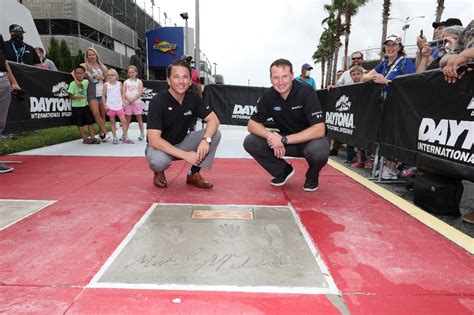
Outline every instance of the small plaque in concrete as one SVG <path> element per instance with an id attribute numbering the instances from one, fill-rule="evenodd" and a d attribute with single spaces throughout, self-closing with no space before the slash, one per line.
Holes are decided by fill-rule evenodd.
<path id="1" fill-rule="evenodd" d="M 3 230 L 21 220 L 53 203 L 55 201 L 35 200 L 0 200 L 0 230 Z"/>
<path id="2" fill-rule="evenodd" d="M 240 219 L 249 220 L 253 219 L 253 212 L 251 211 L 228 211 L 208 210 L 194 210 L 192 216 L 192 218 L 199 219 L 199 218 L 204 219 Z"/>
<path id="3" fill-rule="evenodd" d="M 261 206 L 215 206 L 167 204 L 159 204 L 152 207 L 123 242 L 91 282 L 90 286 L 98 287 L 159 289 L 207 290 L 220 291 L 271 292 L 329 294 L 337 294 L 338 290 L 293 209 L 286 206 L 271 207 Z M 235 220 L 250 217 L 249 212 L 254 219 Z M 195 219 L 196 213 L 201 217 L 207 219 Z"/>

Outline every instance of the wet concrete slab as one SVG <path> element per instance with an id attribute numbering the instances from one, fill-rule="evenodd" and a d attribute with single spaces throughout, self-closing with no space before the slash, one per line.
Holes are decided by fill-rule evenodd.
<path id="1" fill-rule="evenodd" d="M 37 200 L 0 200 L 0 230 L 5 229 L 19 221 L 40 210 L 44 208 L 53 203 L 53 201 Z"/>
<path id="2" fill-rule="evenodd" d="M 165 204 L 154 204 L 122 243 L 91 282 L 90 287 L 200 290 L 223 291 L 299 293 L 320 294 L 335 294 L 339 293 L 327 269 L 291 206 L 233 206 Z"/>

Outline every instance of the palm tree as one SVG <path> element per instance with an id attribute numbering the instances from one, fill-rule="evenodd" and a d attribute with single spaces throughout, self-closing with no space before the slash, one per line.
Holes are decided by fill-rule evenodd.
<path id="1" fill-rule="evenodd" d="M 312 57 L 313 61 L 316 63 L 320 63 L 321 65 L 321 86 L 322 88 L 326 87 L 324 80 L 326 72 L 326 64 L 328 60 L 328 57 L 332 54 L 329 49 L 329 43 L 330 37 L 328 32 L 324 31 L 321 36 L 320 39 L 317 49 L 314 53 Z"/>
<path id="2" fill-rule="evenodd" d="M 387 36 L 387 30 L 388 20 L 390 13 L 391 0 L 384 0 L 383 4 L 382 23 L 382 32 L 381 49 L 382 52 L 382 44 L 386 38 Z"/>
<path id="3" fill-rule="evenodd" d="M 344 37 L 345 35 L 344 50 L 344 70 L 348 69 L 347 68 L 348 54 L 349 39 L 351 31 L 351 20 L 352 16 L 356 14 L 358 10 L 358 8 L 364 5 L 367 1 L 368 0 L 345 0 L 344 6 L 345 28 Z"/>
<path id="4" fill-rule="evenodd" d="M 322 77 L 321 87 L 324 88 L 324 84 L 323 81 L 325 73 L 326 58 L 325 53 L 321 48 L 321 47 L 319 44 L 317 49 L 314 53 L 312 57 L 313 60 L 315 64 L 320 63 L 321 67 L 321 79 Z"/>
<path id="5" fill-rule="evenodd" d="M 329 14 L 328 18 L 323 19 L 322 24 L 326 24 L 324 32 L 327 39 L 328 54 L 327 57 L 327 68 L 325 86 L 329 85 L 332 79 L 332 73 L 334 58 L 334 54 L 336 43 L 336 39 L 335 35 L 336 31 L 336 22 L 335 11 L 333 10 L 331 5 L 325 5 L 325 9 L 327 9 Z"/>
<path id="6" fill-rule="evenodd" d="M 343 11 L 343 0 L 333 0 L 332 5 L 325 5 L 324 8 L 329 14 L 327 18 L 323 20 L 323 24 L 327 24 L 328 29 L 332 30 L 334 35 L 332 40 L 330 42 L 330 49 L 333 53 L 333 56 L 329 66 L 328 71 L 327 84 L 333 83 L 333 79 L 335 76 L 337 70 L 337 66 L 339 50 L 341 45 L 340 40 L 342 33 L 343 27 L 341 19 L 341 14 Z"/>
<path id="7" fill-rule="evenodd" d="M 445 7 L 444 6 L 444 0 L 437 0 L 437 6 L 435 16 L 435 22 L 440 22 L 441 20 L 442 15 Z M 434 37 L 434 31 L 433 33 L 433 39 Z"/>

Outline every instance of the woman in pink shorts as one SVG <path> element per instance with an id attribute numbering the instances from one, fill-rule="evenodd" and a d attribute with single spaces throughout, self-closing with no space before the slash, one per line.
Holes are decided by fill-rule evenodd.
<path id="1" fill-rule="evenodd" d="M 141 141 L 145 138 L 143 122 L 142 118 L 143 106 L 141 99 L 143 91 L 143 84 L 141 80 L 137 78 L 138 74 L 137 69 L 134 65 L 128 66 L 128 73 L 129 79 L 126 80 L 123 85 L 123 93 L 125 102 L 124 106 L 126 118 L 128 126 L 131 122 L 132 115 L 135 115 L 137 121 L 139 126 L 140 131 L 140 135 L 137 139 Z"/>

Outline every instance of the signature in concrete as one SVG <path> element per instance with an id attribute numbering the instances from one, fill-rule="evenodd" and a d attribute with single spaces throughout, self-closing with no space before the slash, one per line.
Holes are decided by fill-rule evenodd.
<path id="1" fill-rule="evenodd" d="M 214 254 L 197 264 L 197 266 L 194 271 L 200 271 L 204 270 L 217 272 L 222 270 L 255 269 L 270 267 L 284 268 L 297 266 L 298 261 L 294 255 L 285 251 L 277 251 L 273 249 L 267 249 L 257 254 L 238 254 L 234 253 Z"/>

